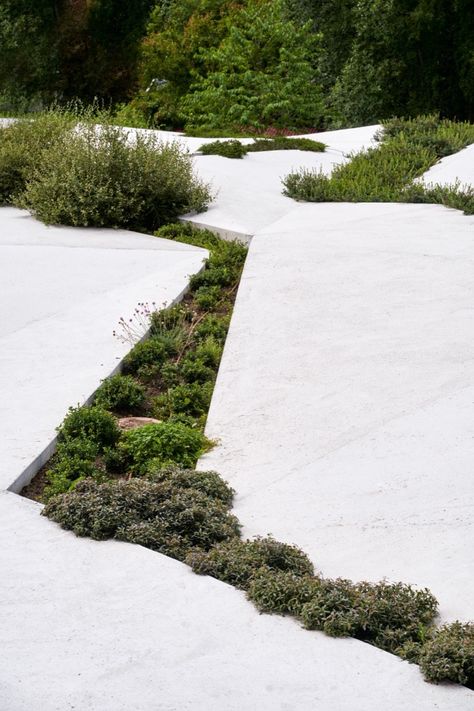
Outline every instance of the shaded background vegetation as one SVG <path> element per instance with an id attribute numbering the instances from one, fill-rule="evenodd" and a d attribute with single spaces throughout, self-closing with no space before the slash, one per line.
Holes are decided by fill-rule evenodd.
<path id="1" fill-rule="evenodd" d="M 468 0 L 160 0 L 3 0 L 0 9 L 0 101 L 3 111 L 33 109 L 55 101 L 64 102 L 77 98 L 86 103 L 96 99 L 115 108 L 122 122 L 178 128 L 185 126 L 231 126 L 315 128 L 371 123 L 395 115 L 411 116 L 431 112 L 458 119 L 474 120 L 474 13 Z"/>

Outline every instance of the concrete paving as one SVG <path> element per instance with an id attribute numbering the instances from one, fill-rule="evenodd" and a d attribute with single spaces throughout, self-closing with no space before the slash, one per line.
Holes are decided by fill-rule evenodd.
<path id="1" fill-rule="evenodd" d="M 421 181 L 426 185 L 440 185 L 445 186 L 457 184 L 461 186 L 467 186 L 474 187 L 474 144 L 450 156 L 445 157 L 433 166 L 422 176 Z"/>
<path id="2" fill-rule="evenodd" d="M 472 219 L 435 206 L 299 205 L 281 196 L 280 178 L 294 167 L 319 165 L 326 171 L 372 141 L 375 127 L 323 134 L 331 149 L 325 154 L 253 154 L 242 161 L 196 156 L 196 166 L 221 188 L 209 226 L 229 234 L 257 235 L 252 243 L 207 428 L 222 443 L 200 463 L 215 466 L 238 490 L 236 511 L 250 534 L 269 533 L 304 546 L 325 574 L 374 579 L 389 577 L 429 585 L 440 599 L 444 618 L 472 616 L 472 595 L 469 508 L 473 503 L 467 475 L 474 448 L 471 431 L 474 395 L 472 384 Z M 0 368 L 2 459 L 0 466 L 0 546 L 2 643 L 0 647 L 0 708 L 4 711 L 96 711 L 240 711 L 375 710 L 464 711 L 472 707 L 474 692 L 460 687 L 425 685 L 417 668 L 356 640 L 336 640 L 302 630 L 290 619 L 258 615 L 242 594 L 217 581 L 193 575 L 184 565 L 137 546 L 76 538 L 40 516 L 40 506 L 1 489 L 18 489 L 42 457 L 69 405 L 86 400 L 130 348 L 111 336 L 119 318 L 130 314 L 139 301 L 169 303 L 179 297 L 207 253 L 184 245 L 121 231 L 47 228 L 16 209 L 0 209 L 0 278 L 2 285 Z"/>
<path id="3" fill-rule="evenodd" d="M 196 156 L 194 160 L 198 174 L 210 184 L 217 193 L 215 200 L 206 212 L 184 218 L 197 226 L 211 229 L 227 238 L 235 238 L 248 243 L 255 233 L 265 228 L 294 209 L 295 202 L 282 194 L 282 179 L 292 171 L 300 168 L 315 169 L 330 174 L 335 166 L 348 161 L 351 154 L 376 144 L 374 138 L 380 126 L 370 126 L 309 135 L 305 137 L 323 141 L 328 146 L 324 153 L 315 153 L 300 151 L 275 151 L 249 154 L 242 159 L 229 159 L 218 156 Z"/>
<path id="4" fill-rule="evenodd" d="M 49 446 L 69 407 L 85 401 L 118 365 L 131 346 L 112 336 L 121 316 L 129 318 L 139 302 L 171 303 L 185 291 L 190 276 L 201 268 L 207 251 L 170 241 L 124 231 L 45 227 L 23 211 L 12 208 L 0 208 L 0 282 L 2 286 L 0 310 L 0 414 L 2 445 L 0 464 L 0 489 L 11 488 L 18 490 L 35 471 L 29 468 L 37 457 L 47 457 Z"/>
<path id="5" fill-rule="evenodd" d="M 472 484 L 474 397 L 474 219 L 437 205 L 324 204 L 299 206 L 290 215 L 253 237 L 208 418 L 207 434 L 221 443 L 200 461 L 200 467 L 217 469 L 238 492 L 235 509 L 247 536 L 271 533 L 278 539 L 302 546 L 325 576 L 377 581 L 383 577 L 429 587 L 439 599 L 442 619 L 474 619 L 474 565 L 473 526 L 474 488 Z"/>
<path id="6" fill-rule="evenodd" d="M 3 711 L 183 711 L 260 711 L 364 711 L 368 709 L 392 711 L 468 711 L 474 702 L 474 692 L 455 686 L 435 686 L 424 683 L 417 668 L 356 640 L 337 640 L 299 629 L 297 623 L 283 617 L 259 615 L 241 593 L 210 578 L 196 576 L 184 565 L 136 545 L 76 538 L 39 515 L 38 505 L 10 493 L 0 494 L 0 518 L 3 528 L 0 562 L 2 573 L 0 671 L 0 706 Z"/>

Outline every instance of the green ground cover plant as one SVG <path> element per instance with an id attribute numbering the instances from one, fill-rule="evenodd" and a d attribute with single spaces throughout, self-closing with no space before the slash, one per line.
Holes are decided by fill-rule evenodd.
<path id="1" fill-rule="evenodd" d="M 412 120 L 394 119 L 384 123 L 383 132 L 378 136 L 379 146 L 371 148 L 354 155 L 348 163 L 335 167 L 330 177 L 321 171 L 302 169 L 291 173 L 283 179 L 284 194 L 297 200 L 313 202 L 420 202 L 441 204 L 463 210 L 467 214 L 474 214 L 474 191 L 470 188 L 463 188 L 457 184 L 446 187 L 426 187 L 420 183 L 413 182 L 441 158 L 460 150 L 474 141 L 474 124 L 458 123 L 434 116 L 425 116 Z"/>
<path id="2" fill-rule="evenodd" d="M 247 250 L 240 245 L 224 242 L 208 231 L 196 231 L 190 226 L 170 225 L 158 231 L 160 236 L 209 248 L 210 254 L 206 269 L 191 280 L 191 291 L 182 304 L 164 311 L 151 312 L 151 339 L 158 339 L 155 364 L 148 350 L 143 358 L 143 342 L 134 347 L 128 361 L 127 386 L 114 375 L 111 386 L 102 385 L 97 394 L 99 402 L 87 408 L 73 408 L 58 432 L 58 450 L 47 473 L 48 486 L 43 492 L 44 514 L 67 530 L 99 540 L 115 539 L 141 545 L 187 563 L 197 574 L 208 575 L 243 590 L 260 612 L 294 616 L 307 630 L 319 630 L 336 637 L 354 637 L 420 665 L 426 679 L 435 682 L 450 680 L 473 687 L 474 651 L 473 625 L 457 623 L 436 629 L 437 601 L 428 590 L 418 590 L 402 583 L 352 581 L 322 577 L 302 550 L 269 537 L 242 540 L 239 521 L 231 512 L 234 490 L 215 472 L 193 470 L 198 455 L 212 444 L 202 434 L 208 398 L 202 402 L 202 391 L 211 392 L 226 335 L 232 303 Z M 105 404 L 115 406 L 115 394 L 144 392 L 141 414 L 151 414 L 151 406 L 159 409 L 163 419 L 122 433 L 113 414 L 104 409 Z M 207 286 L 218 286 L 222 297 L 208 312 L 197 304 L 196 293 Z M 140 390 L 128 387 L 133 380 Z M 133 397 L 127 402 L 134 408 L 136 402 Z"/>
<path id="3" fill-rule="evenodd" d="M 248 153 L 281 150 L 298 150 L 314 152 L 323 152 L 326 146 L 321 142 L 306 138 L 291 138 L 284 136 L 254 139 L 253 143 L 244 145 L 235 139 L 231 139 L 224 141 L 217 141 L 202 145 L 198 150 L 204 155 L 218 155 L 229 158 L 242 158 Z"/>

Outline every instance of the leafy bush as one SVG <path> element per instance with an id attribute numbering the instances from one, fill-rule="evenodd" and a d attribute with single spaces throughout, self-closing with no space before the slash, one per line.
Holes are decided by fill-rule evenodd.
<path id="1" fill-rule="evenodd" d="M 174 414 L 186 414 L 192 417 L 198 417 L 208 412 L 213 390 L 213 382 L 207 382 L 203 384 L 196 382 L 177 385 L 155 399 L 153 403 L 153 414 L 159 418 L 167 418 Z"/>
<path id="2" fill-rule="evenodd" d="M 193 551 L 186 559 L 187 564 L 191 566 L 195 573 L 211 576 L 242 589 L 247 589 L 254 576 L 265 571 L 288 571 L 298 576 L 312 575 L 313 571 L 312 564 L 306 555 L 296 547 L 276 541 L 270 537 L 247 541 L 235 540 L 216 546 L 207 553 L 200 551 Z"/>
<path id="3" fill-rule="evenodd" d="M 178 481 L 169 480 L 155 483 L 145 479 L 133 479 L 101 483 L 90 480 L 80 482 L 74 490 L 64 495 L 50 498 L 43 513 L 66 529 L 71 530 L 78 536 L 89 536 L 97 540 L 112 538 L 139 544 L 182 559 L 187 551 L 196 546 L 205 550 L 217 543 L 234 538 L 239 535 L 239 525 L 236 518 L 229 513 L 225 504 L 216 497 L 212 498 L 197 489 L 180 486 Z"/>
<path id="4" fill-rule="evenodd" d="M 124 129 L 106 124 L 100 127 L 83 123 L 74 133 L 63 136 L 42 154 L 41 163 L 33 170 L 20 204 L 46 223 L 86 226 L 134 228 L 150 232 L 182 213 L 205 210 L 211 198 L 208 187 L 196 178 L 190 156 L 184 152 L 178 143 L 162 144 L 153 134 L 138 134 L 132 139 Z"/>
<path id="5" fill-rule="evenodd" d="M 195 300 L 198 307 L 205 311 L 209 311 L 215 308 L 222 298 L 221 288 L 217 285 L 210 285 L 208 286 L 203 286 L 195 291 Z"/>
<path id="6" fill-rule="evenodd" d="M 319 584 L 319 579 L 312 576 L 310 571 L 305 575 L 296 575 L 291 571 L 272 571 L 261 569 L 250 581 L 247 592 L 247 596 L 255 605 L 260 612 L 279 614 L 291 614 L 299 617 L 303 605 L 310 600 Z"/>
<path id="7" fill-rule="evenodd" d="M 25 186 L 33 171 L 42 161 L 43 152 L 56 144 L 71 126 L 71 118 L 67 113 L 50 111 L 40 115 L 35 119 L 20 119 L 5 127 L 0 127 L 0 205 L 15 203 L 24 190 Z"/>
<path id="8" fill-rule="evenodd" d="M 457 621 L 453 623 L 445 625 L 435 632 L 431 639 L 426 642 L 422 649 L 419 662 L 422 671 L 426 679 L 433 682 L 450 681 L 463 684 L 474 690 L 474 623 L 463 624 Z"/>
<path id="9" fill-rule="evenodd" d="M 210 337 L 216 342 L 222 345 L 225 341 L 230 323 L 230 319 L 228 315 L 223 316 L 219 316 L 212 314 L 208 314 L 202 321 L 195 330 L 195 335 L 197 339 L 204 340 Z"/>
<path id="10" fill-rule="evenodd" d="M 99 453 L 99 445 L 92 440 L 81 438 L 74 439 L 68 439 L 59 442 L 53 459 L 53 463 L 46 476 L 48 483 L 45 488 L 44 493 L 45 500 L 54 495 L 68 491 L 84 478 L 89 477 L 102 478 L 104 474 L 103 470 L 96 464 Z"/>
<path id="11" fill-rule="evenodd" d="M 170 357 L 177 353 L 177 345 L 172 339 L 158 335 L 154 335 L 147 339 L 136 344 L 129 354 L 125 357 L 123 365 L 124 372 L 140 376 L 147 373 L 146 366 L 160 366 Z"/>
<path id="12" fill-rule="evenodd" d="M 204 155 L 218 155 L 224 157 L 235 159 L 242 158 L 247 152 L 247 148 L 240 141 L 233 139 L 222 141 L 217 141 L 202 145 L 198 150 Z"/>
<path id="13" fill-rule="evenodd" d="M 421 642 L 426 627 L 432 624 L 437 610 L 437 602 L 428 590 L 415 591 L 410 586 L 399 583 L 391 585 L 385 582 L 375 584 L 365 583 L 354 584 L 346 580 L 321 580 L 310 600 L 302 606 L 300 615 L 305 627 L 309 629 L 319 629 L 332 636 L 352 636 L 369 642 L 380 648 L 396 653 L 400 651 L 407 642 Z"/>
<path id="14" fill-rule="evenodd" d="M 116 444 L 120 436 L 120 432 L 115 419 L 110 413 L 100 407 L 96 406 L 88 407 L 89 406 L 78 407 L 76 408 L 70 408 L 68 414 L 62 424 L 58 429 L 58 442 L 63 442 L 76 439 L 82 441 L 86 440 L 97 446 L 99 453 L 103 452 L 105 448 Z"/>
<path id="15" fill-rule="evenodd" d="M 138 411 L 143 407 L 146 397 L 146 392 L 143 386 L 138 383 L 130 376 L 122 375 L 118 374 L 105 380 L 95 394 L 94 403 L 98 406 L 110 410 L 126 414 Z"/>
<path id="16" fill-rule="evenodd" d="M 124 433 L 118 447 L 128 462 L 132 471 L 143 474 L 145 473 L 151 460 L 159 461 L 162 465 L 175 464 L 189 468 L 194 466 L 198 458 L 213 445 L 200 431 L 177 422 L 163 422 L 158 424 L 148 424 L 142 427 Z"/>

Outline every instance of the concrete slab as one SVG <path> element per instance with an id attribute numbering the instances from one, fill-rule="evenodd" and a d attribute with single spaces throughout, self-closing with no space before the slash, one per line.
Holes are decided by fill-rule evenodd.
<path id="1" fill-rule="evenodd" d="M 450 156 L 445 157 L 433 166 L 422 176 L 421 181 L 426 185 L 452 185 L 458 183 L 463 186 L 474 186 L 474 144 Z"/>
<path id="2" fill-rule="evenodd" d="M 329 711 L 377 710 L 466 711 L 472 707 L 474 692 L 455 686 L 426 685 L 416 667 L 355 640 L 336 640 L 300 629 L 292 619 L 259 615 L 241 593 L 210 578 L 195 576 L 188 568 L 159 554 L 128 544 L 79 539 L 39 516 L 38 505 L 6 492 L 0 495 L 2 593 L 0 599 L 2 622 L 2 644 L 0 650 L 0 698 L 3 711 L 97 711 L 255 711 L 306 711 L 313 708 Z"/>
<path id="3" fill-rule="evenodd" d="M 211 229 L 226 238 L 235 239 L 248 243 L 253 235 L 294 210 L 295 202 L 282 194 L 282 179 L 291 171 L 301 168 L 322 170 L 326 174 L 330 174 L 335 166 L 348 161 L 350 154 L 374 144 L 374 137 L 380 126 L 371 126 L 361 128 L 341 130 L 309 135 L 306 137 L 325 142 L 329 148 L 323 153 L 314 153 L 298 151 L 279 151 L 249 154 L 241 160 L 233 160 L 217 156 L 200 156 L 195 158 L 197 173 L 217 191 L 216 199 L 205 213 L 184 218 L 197 226 Z"/>
<path id="4" fill-rule="evenodd" d="M 380 204 L 299 205 L 292 213 L 253 238 L 243 277 L 208 419 L 207 435 L 220 440 L 220 445 L 201 460 L 200 468 L 216 468 L 238 492 L 235 508 L 247 535 L 272 533 L 277 539 L 301 545 L 324 575 L 373 580 L 385 578 L 429 587 L 439 599 L 443 619 L 474 618 L 473 478 L 474 444 L 472 425 L 474 414 L 474 228 L 474 219 L 440 206 Z"/>
<path id="5" fill-rule="evenodd" d="M 2 447 L 0 462 L 0 487 L 18 490 L 35 471 L 27 468 L 50 444 L 69 406 L 84 402 L 107 376 L 116 368 L 131 346 L 114 337 L 113 332 L 121 316 L 129 318 L 139 301 L 156 302 L 158 307 L 179 298 L 186 288 L 190 275 L 200 270 L 207 251 L 148 236 L 123 231 L 45 227 L 23 211 L 4 207 L 0 211 L 0 281 L 2 288 L 0 307 L 0 412 Z"/>

